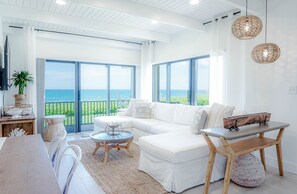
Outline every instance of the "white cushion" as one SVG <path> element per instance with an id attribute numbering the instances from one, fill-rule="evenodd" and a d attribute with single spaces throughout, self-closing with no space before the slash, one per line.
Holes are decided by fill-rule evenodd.
<path id="1" fill-rule="evenodd" d="M 191 125 L 191 130 L 193 134 L 200 134 L 200 130 L 204 128 L 206 119 L 207 119 L 208 114 L 207 113 L 205 110 L 201 109 L 202 110 L 196 110 L 194 115 L 193 122 L 192 127 Z"/>
<path id="2" fill-rule="evenodd" d="M 150 133 L 151 131 L 151 127 L 158 125 L 163 125 L 168 123 L 155 119 L 151 118 L 152 119 L 144 119 L 134 118 L 133 120 L 133 124 L 134 128 L 136 128 L 140 130 L 145 131 Z"/>
<path id="3" fill-rule="evenodd" d="M 141 99 L 139 99 L 131 98 L 129 102 L 129 105 L 126 112 L 125 111 L 126 116 L 132 116 L 134 112 L 134 108 L 136 103 L 142 103 L 147 102 L 147 100 Z"/>
<path id="4" fill-rule="evenodd" d="M 133 117 L 136 118 L 141 118 L 146 119 L 151 118 L 151 112 L 150 103 L 135 103 L 134 106 L 134 110 Z"/>
<path id="5" fill-rule="evenodd" d="M 123 129 L 128 128 L 132 128 L 132 122 L 133 118 L 132 117 L 122 116 L 101 116 L 103 117 L 98 117 L 94 118 L 94 125 L 98 126 L 98 127 L 103 129 L 105 128 L 107 123 L 116 122 L 122 124 L 122 127 Z"/>
<path id="6" fill-rule="evenodd" d="M 180 132 L 184 131 L 185 132 L 189 132 L 191 130 L 191 126 L 187 125 L 183 125 L 171 123 L 166 123 L 168 124 L 158 125 L 152 126 L 150 130 L 149 131 L 150 133 L 155 134 L 159 134 L 173 132 Z"/>
<path id="7" fill-rule="evenodd" d="M 202 135 L 194 135 L 190 132 L 176 132 L 174 133 L 169 133 L 149 136 L 141 137 L 139 141 L 140 148 L 146 152 L 171 163 L 180 163 L 208 156 L 209 150 L 207 143 Z M 215 144 L 217 145 L 217 139 Z"/>
<path id="8" fill-rule="evenodd" d="M 183 105 L 176 105 L 176 106 L 173 118 L 173 122 L 178 124 L 187 125 L 192 125 L 193 119 L 194 119 L 194 115 L 197 110 L 202 109 L 202 107 L 195 106 Z"/>
<path id="9" fill-rule="evenodd" d="M 231 106 L 227 106 L 215 103 L 213 104 L 212 104 L 208 112 L 208 115 L 205 127 L 206 128 L 222 127 L 224 126 L 223 122 L 223 118 L 231 116 L 235 108 L 236 107 Z"/>
<path id="10" fill-rule="evenodd" d="M 175 109 L 176 105 L 174 104 L 158 103 L 154 103 L 152 106 L 152 114 L 153 118 L 155 118 L 162 121 L 169 122 L 173 122 L 173 116 Z"/>

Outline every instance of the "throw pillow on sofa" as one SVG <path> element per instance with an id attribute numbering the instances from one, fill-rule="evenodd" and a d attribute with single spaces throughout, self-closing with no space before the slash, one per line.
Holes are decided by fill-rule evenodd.
<path id="1" fill-rule="evenodd" d="M 134 106 L 133 117 L 135 118 L 139 118 L 146 119 L 151 118 L 151 111 L 152 113 L 150 106 L 150 104 L 148 103 L 135 103 Z"/>
<path id="2" fill-rule="evenodd" d="M 223 118 L 227 117 L 232 116 L 232 114 L 235 108 L 234 106 L 226 106 L 221 104 L 215 103 L 213 104 L 212 104 L 209 110 L 207 119 L 205 127 L 206 128 L 222 127 L 224 126 L 223 122 Z"/>
<path id="3" fill-rule="evenodd" d="M 204 128 L 205 122 L 207 118 L 208 115 L 206 111 L 202 109 L 195 111 L 193 121 L 193 125 L 191 126 L 191 130 L 193 134 L 200 134 L 200 130 Z"/>
<path id="4" fill-rule="evenodd" d="M 135 105 L 137 103 L 146 103 L 147 101 L 148 100 L 140 99 L 131 98 L 129 102 L 129 106 L 128 107 L 125 115 L 128 116 L 133 116 Z"/>

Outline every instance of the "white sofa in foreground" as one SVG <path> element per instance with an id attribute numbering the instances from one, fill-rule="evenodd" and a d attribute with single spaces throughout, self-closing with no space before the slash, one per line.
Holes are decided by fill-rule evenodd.
<path id="1" fill-rule="evenodd" d="M 176 104 L 154 103 L 149 104 L 151 111 L 151 118 L 135 118 L 133 111 L 133 100 L 127 111 L 119 114 L 118 116 L 112 116 L 98 117 L 94 119 L 94 131 L 103 130 L 108 122 L 117 122 L 121 123 L 124 130 L 129 130 L 133 131 L 135 135 L 134 139 L 135 143 L 139 144 L 141 150 L 140 159 L 139 170 L 146 172 L 163 186 L 165 190 L 169 192 L 173 191 L 178 193 L 195 186 L 203 184 L 205 177 L 208 161 L 209 149 L 207 144 L 202 135 L 198 134 L 194 130 L 197 123 L 197 112 L 206 111 L 208 114 L 206 120 L 198 120 L 200 128 L 220 127 L 223 123 L 223 117 L 231 116 L 235 108 L 233 107 L 215 104 L 210 107 L 191 106 Z M 225 161 L 223 157 L 217 156 L 214 166 L 212 178 L 212 182 L 220 179 L 224 177 Z M 214 143 L 219 144 L 218 139 L 214 139 Z"/>

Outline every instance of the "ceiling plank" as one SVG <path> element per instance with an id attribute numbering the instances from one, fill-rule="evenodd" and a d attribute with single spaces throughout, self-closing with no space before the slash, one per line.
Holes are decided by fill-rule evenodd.
<path id="1" fill-rule="evenodd" d="M 156 41 L 165 42 L 170 42 L 170 36 L 166 34 L 157 32 L 150 31 L 123 25 L 107 23 L 99 21 L 96 21 L 79 17 L 64 15 L 63 14 L 51 13 L 34 9 L 17 7 L 15 6 L 3 5 L 3 3 L 0 7 L 0 16 L 4 17 L 35 21 L 40 22 L 53 24 L 83 29 L 87 30 L 100 32 L 107 33 L 115 35 L 119 35 L 127 37 Z"/>
<path id="2" fill-rule="evenodd" d="M 265 10 L 265 5 L 263 0 L 255 0 L 253 1 L 248 1 L 248 14 L 263 15 Z M 245 1 L 233 0 L 218 0 L 224 3 L 228 4 L 242 10 L 244 10 L 246 9 L 246 5 Z"/>
<path id="3" fill-rule="evenodd" d="M 203 26 L 203 22 L 193 18 L 186 16 L 174 13 L 160 9 L 134 2 L 127 0 L 71 0 L 74 2 L 82 4 L 86 6 L 89 6 L 101 9 L 109 10 L 122 13 L 129 15 L 146 18 L 154 20 L 158 20 L 159 22 L 180 27 L 195 30 L 204 31 L 205 27 Z"/>

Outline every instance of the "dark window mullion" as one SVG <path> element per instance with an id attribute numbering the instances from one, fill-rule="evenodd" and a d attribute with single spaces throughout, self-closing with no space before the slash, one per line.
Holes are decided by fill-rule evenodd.
<path id="1" fill-rule="evenodd" d="M 167 78 L 166 87 L 166 103 L 170 103 L 171 93 L 171 63 L 168 63 L 167 66 L 167 75 L 166 80 Z"/>
<path id="2" fill-rule="evenodd" d="M 190 81 L 189 79 L 190 85 L 190 105 L 196 105 L 196 84 L 197 79 L 196 76 L 197 78 L 195 63 L 195 59 L 191 59 L 190 62 Z"/>
<path id="3" fill-rule="evenodd" d="M 110 115 L 110 102 L 111 104 L 110 99 L 110 65 L 107 64 L 106 66 L 107 70 L 107 105 L 106 107 L 107 115 Z"/>
<path id="4" fill-rule="evenodd" d="M 81 78 L 80 71 L 80 64 L 79 62 L 75 62 L 75 97 L 74 107 L 75 121 L 76 119 L 75 126 L 75 132 L 81 132 L 82 115 L 81 98 L 81 86 L 80 82 Z"/>

